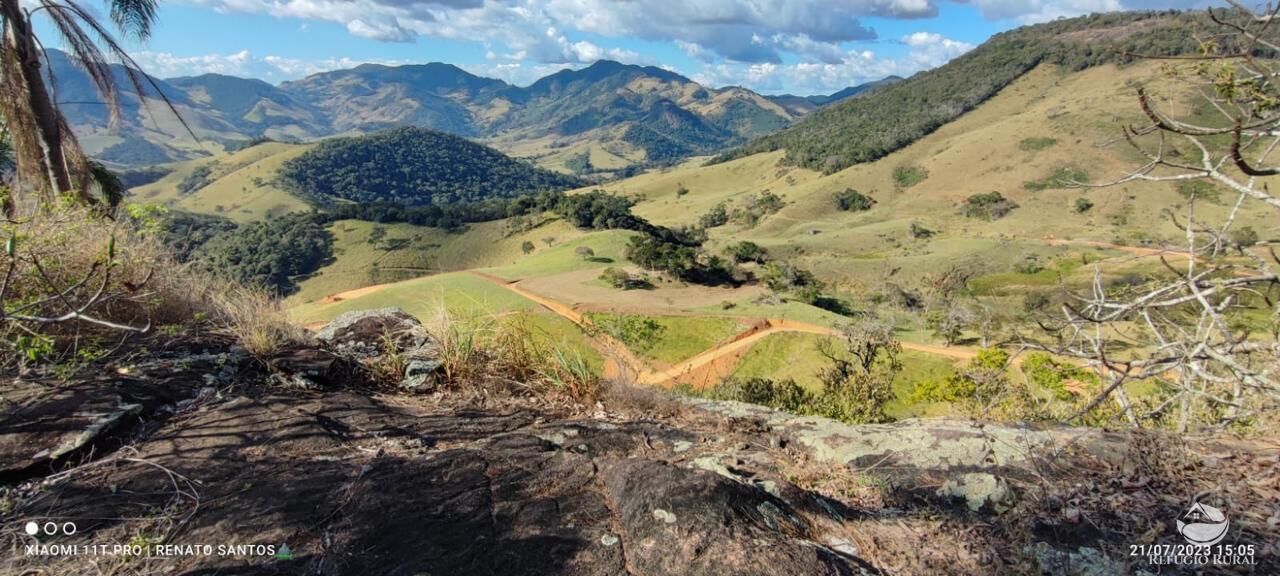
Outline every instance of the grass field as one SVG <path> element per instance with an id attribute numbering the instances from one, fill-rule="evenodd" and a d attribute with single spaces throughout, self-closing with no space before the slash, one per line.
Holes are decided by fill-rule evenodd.
<path id="1" fill-rule="evenodd" d="M 253 221 L 276 215 L 310 209 L 306 203 L 275 186 L 273 182 L 277 172 L 285 161 L 306 151 L 310 146 L 273 142 L 268 142 L 232 153 L 220 153 L 211 157 L 175 164 L 174 171 L 158 181 L 132 190 L 130 199 L 135 202 L 156 203 L 187 211 L 222 216 L 238 222 Z M 200 167 L 209 167 L 208 184 L 187 194 L 181 193 L 179 187 L 184 180 Z"/>
<path id="2" fill-rule="evenodd" d="M 723 342 L 747 328 L 747 324 L 737 319 L 717 316 L 658 316 L 628 315 L 609 313 L 594 313 L 589 316 L 593 322 L 609 333 L 611 326 L 620 325 L 619 320 L 648 321 L 658 326 L 653 338 L 635 337 L 624 332 L 612 334 L 642 356 L 657 363 L 659 367 L 668 366 L 690 358 Z"/>
<path id="3" fill-rule="evenodd" d="M 827 362 L 817 348 L 825 336 L 802 333 L 779 333 L 769 335 L 754 345 L 745 353 L 732 374 L 734 378 L 792 379 L 801 386 L 812 391 L 820 391 L 821 383 L 817 375 Z M 904 368 L 894 381 L 894 398 L 886 407 L 886 412 L 896 418 L 930 415 L 948 415 L 951 407 L 943 403 L 917 403 L 910 400 L 917 382 L 940 378 L 954 371 L 954 361 L 921 352 L 904 351 L 899 355 Z"/>
<path id="4" fill-rule="evenodd" d="M 593 368 L 599 370 L 604 361 L 575 324 L 542 308 L 535 303 L 477 276 L 465 273 L 453 273 L 415 279 L 393 284 L 373 293 L 337 302 L 314 302 L 295 307 L 290 312 L 297 321 L 306 324 L 326 322 L 345 312 L 394 306 L 399 307 L 429 324 L 439 317 L 442 308 L 463 325 L 484 327 L 498 321 L 514 321 L 513 315 L 525 315 L 535 333 L 547 346 L 567 346 L 581 354 Z"/>

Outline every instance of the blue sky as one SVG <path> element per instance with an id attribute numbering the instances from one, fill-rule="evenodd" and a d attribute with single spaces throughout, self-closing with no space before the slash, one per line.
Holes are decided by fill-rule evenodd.
<path id="1" fill-rule="evenodd" d="M 1183 8 L 1197 5 L 1189 0 L 973 0 L 965 2 L 930 0 L 345 0 L 172 0 L 161 4 L 159 24 L 148 43 L 129 42 L 129 49 L 148 72 L 163 77 L 212 72 L 259 78 L 275 83 L 365 62 L 397 63 L 449 62 L 475 73 L 523 85 L 559 69 L 584 66 L 600 58 L 665 67 L 712 86 L 741 85 L 766 93 L 824 94 L 892 74 L 906 75 L 941 64 L 974 47 L 996 32 L 1056 17 L 1122 9 Z"/>

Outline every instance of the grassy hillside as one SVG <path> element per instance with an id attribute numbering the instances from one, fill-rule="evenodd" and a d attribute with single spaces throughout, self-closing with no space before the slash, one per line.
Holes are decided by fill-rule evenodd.
<path id="1" fill-rule="evenodd" d="M 906 80 L 882 88 L 860 98 L 848 99 L 809 116 L 790 128 L 759 139 L 735 151 L 716 158 L 721 161 L 765 151 L 786 150 L 785 163 L 829 173 L 886 156 L 977 107 L 1039 64 L 1054 64 L 1073 71 L 1108 63 L 1123 63 L 1133 60 L 1132 54 L 1163 55 L 1191 54 L 1200 49 L 1193 33 L 1209 23 L 1203 13 L 1162 12 L 1097 14 L 1025 27 L 994 36 L 978 48 L 938 68 L 922 72 Z"/>
<path id="2" fill-rule="evenodd" d="M 1070 188 L 1051 183 L 1064 169 L 1080 170 L 1091 182 L 1117 178 L 1140 162 L 1123 144 L 1101 146 L 1115 139 L 1121 122 L 1137 119 L 1138 110 L 1131 82 L 1144 81 L 1169 94 L 1178 89 L 1161 80 L 1157 63 L 1124 66 L 1106 65 L 1075 72 L 1051 65 L 1039 66 L 969 113 L 884 158 L 828 174 L 788 165 L 782 151 L 758 154 L 708 166 L 692 161 L 670 170 L 654 172 L 605 186 L 608 190 L 641 198 L 634 211 L 660 225 L 694 224 L 718 203 L 740 208 L 749 196 L 769 191 L 784 199 L 786 206 L 750 227 L 733 222 L 710 230 L 713 245 L 724 246 L 744 239 L 759 243 L 778 256 L 789 257 L 855 293 L 867 293 L 889 282 L 909 283 L 957 264 L 971 265 L 980 273 L 1007 272 L 1031 255 L 1046 263 L 1056 258 L 1117 257 L 1124 253 L 1083 243 L 1157 245 L 1182 236 L 1162 210 L 1184 207 L 1185 197 L 1170 183 L 1138 183 L 1099 189 Z M 1020 205 L 1007 216 L 991 222 L 964 216 L 958 208 L 970 195 L 996 191 Z M 878 202 L 867 212 L 841 212 L 832 195 L 852 187 Z M 1240 217 L 1264 236 L 1280 234 L 1271 215 L 1251 208 Z M 1206 217 L 1223 216 L 1229 208 L 1231 195 L 1223 192 L 1218 203 L 1201 203 Z M 931 238 L 912 237 L 912 223 L 935 233 Z M 1086 198 L 1094 205 L 1083 214 L 1074 208 L 1077 199 Z"/>
<path id="3" fill-rule="evenodd" d="M 239 222 L 253 221 L 290 212 L 310 209 L 305 202 L 280 188 L 276 183 L 276 177 L 282 165 L 288 160 L 306 152 L 311 146 L 274 142 L 268 142 L 232 153 L 221 153 L 208 158 L 173 164 L 173 171 L 159 180 L 131 190 L 131 201 L 162 204 L 186 211 L 220 215 Z"/>

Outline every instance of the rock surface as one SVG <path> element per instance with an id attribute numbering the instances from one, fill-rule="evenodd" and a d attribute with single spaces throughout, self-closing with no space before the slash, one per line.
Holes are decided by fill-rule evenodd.
<path id="1" fill-rule="evenodd" d="M 1132 558 L 1104 551 L 1116 538 L 1089 531 L 1098 516 L 1081 518 L 1082 497 L 1116 498 L 1154 483 L 1119 477 L 1107 492 L 1097 482 L 1062 498 L 1048 513 L 1062 519 L 1044 534 L 1013 538 L 996 525 L 1038 469 L 1037 454 L 1075 450 L 1127 462 L 1115 435 L 1056 428 L 1034 429 L 937 420 L 854 426 L 729 402 L 672 401 L 677 410 L 569 406 L 538 397 L 384 393 L 351 382 L 340 353 L 300 349 L 260 362 L 241 353 L 193 354 L 106 371 L 96 379 L 73 383 L 0 381 L 0 518 L 17 550 L 37 545 L 33 554 L 13 554 L 0 561 L 2 574 L 230 574 L 415 575 L 419 574 L 720 575 L 994 574 L 1020 570 L 1053 574 L 1137 573 Z M 41 552 L 39 546 L 105 544 L 212 545 L 211 554 L 169 551 L 144 560 L 113 554 L 90 556 Z M 76 522 L 74 536 L 28 536 L 20 529 L 28 521 Z M 1276 554 L 1268 551 L 1253 573 L 1276 573 Z M 277 385 L 318 378 L 324 373 L 333 378 L 325 387 Z M 1175 519 L 1182 503 L 1173 497 L 1159 514 Z M 1111 471 L 1101 467 L 1091 482 L 1111 481 Z M 411 377 L 433 372 L 430 364 L 408 371 Z"/>

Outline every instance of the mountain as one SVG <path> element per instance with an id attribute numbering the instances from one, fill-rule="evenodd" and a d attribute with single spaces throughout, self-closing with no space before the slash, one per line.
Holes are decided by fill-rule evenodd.
<path id="1" fill-rule="evenodd" d="M 805 115 L 819 107 L 836 103 L 851 97 L 868 94 L 877 89 L 903 80 L 901 76 L 892 75 L 882 79 L 848 87 L 828 95 L 821 95 L 799 96 L 788 94 L 769 96 L 765 97 L 798 115 Z"/>
<path id="2" fill-rule="evenodd" d="M 575 160 L 593 170 L 618 169 L 637 162 L 668 163 L 693 154 L 710 154 L 784 128 L 805 113 L 740 87 L 711 89 L 663 68 L 600 61 L 581 70 L 562 70 L 523 87 L 475 75 L 448 64 L 389 66 L 370 64 L 318 74 L 276 86 L 261 81 L 216 74 L 152 80 L 158 88 L 137 95 L 118 68 L 124 114 L 119 126 L 108 126 L 107 115 L 86 75 L 62 52 L 50 51 L 49 66 L 58 82 L 58 95 L 90 154 L 115 165 L 143 165 L 195 158 L 251 140 L 309 141 L 332 135 L 357 135 L 402 126 L 431 128 L 483 141 L 510 153 L 537 159 L 542 165 L 564 170 Z M 168 96 L 195 136 L 189 133 L 159 97 Z"/>
<path id="3" fill-rule="evenodd" d="M 761 138 L 714 159 L 718 162 L 757 153 L 786 149 L 785 163 L 827 172 L 837 171 L 858 163 L 875 160 L 905 146 L 971 110 L 1040 64 L 1055 64 L 1074 71 L 1108 63 L 1131 63 L 1136 54 L 1162 56 L 1193 54 L 1199 49 L 1195 31 L 1209 25 L 1206 13 L 1166 11 L 1098 14 L 1023 27 L 996 35 L 977 48 L 940 67 L 915 74 L 911 78 L 885 86 L 857 98 L 849 98 L 820 110 L 782 131 Z"/>
<path id="4" fill-rule="evenodd" d="M 302 154 L 283 163 L 278 176 L 285 188 L 299 196 L 324 203 L 337 199 L 358 202 L 391 202 L 410 205 L 445 204 L 514 196 L 546 190 L 562 190 L 583 185 L 574 177 L 536 168 L 461 137 L 424 128 L 402 127 L 365 136 L 328 139 Z"/>
<path id="5" fill-rule="evenodd" d="M 478 77 L 452 65 L 434 63 L 422 65 L 390 66 L 367 64 L 351 69 L 315 74 L 302 80 L 281 84 L 280 90 L 325 113 L 330 133 L 354 133 L 375 131 L 390 127 L 411 125 L 439 129 L 466 136 L 478 136 L 483 133 L 486 110 L 492 105 L 502 107 L 501 102 L 495 102 L 497 93 L 509 87 L 504 81 Z"/>
<path id="6" fill-rule="evenodd" d="M 166 84 L 182 92 L 186 100 L 202 105 L 216 112 L 219 117 L 245 134 L 266 136 L 274 138 L 297 139 L 313 138 L 329 131 L 326 121 L 320 110 L 263 81 L 216 74 L 167 79 Z"/>

